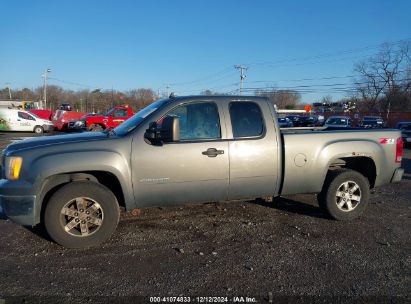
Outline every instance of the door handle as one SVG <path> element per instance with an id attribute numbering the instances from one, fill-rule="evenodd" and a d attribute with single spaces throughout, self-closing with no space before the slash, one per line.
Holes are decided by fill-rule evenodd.
<path id="1" fill-rule="evenodd" d="M 203 151 L 202 154 L 207 156 L 210 157 L 216 157 L 218 155 L 224 154 L 224 150 L 218 150 L 214 148 L 208 148 L 207 151 Z"/>
<path id="2" fill-rule="evenodd" d="M 22 121 L 19 119 L 17 119 L 17 121 Z"/>

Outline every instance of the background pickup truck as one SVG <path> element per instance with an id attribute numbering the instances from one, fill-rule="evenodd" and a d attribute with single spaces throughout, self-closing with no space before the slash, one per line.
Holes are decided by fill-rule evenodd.
<path id="1" fill-rule="evenodd" d="M 321 131 L 312 129 L 300 131 L 280 131 L 274 106 L 266 98 L 229 96 L 201 96 L 197 97 L 175 97 L 158 101 L 145 108 L 111 131 L 65 135 L 25 140 L 11 144 L 5 149 L 2 161 L 2 178 L 0 182 L 0 198 L 5 214 L 12 220 L 23 225 L 35 225 L 43 223 L 52 239 L 65 247 L 87 247 L 100 244 L 114 232 L 119 219 L 120 207 L 130 210 L 136 208 L 198 202 L 206 202 L 271 197 L 300 193 L 318 193 L 319 204 L 333 219 L 350 220 L 360 215 L 367 206 L 370 188 L 401 180 L 403 171 L 400 167 L 402 155 L 402 140 L 399 130 L 367 130 Z"/>
<path id="2" fill-rule="evenodd" d="M 106 112 L 102 114 L 90 115 L 85 115 L 79 120 L 70 122 L 68 127 L 72 131 L 76 129 L 81 130 L 93 131 L 98 132 L 116 127 L 134 115 L 132 108 L 127 105 L 123 106 L 116 106 L 110 109 Z"/>

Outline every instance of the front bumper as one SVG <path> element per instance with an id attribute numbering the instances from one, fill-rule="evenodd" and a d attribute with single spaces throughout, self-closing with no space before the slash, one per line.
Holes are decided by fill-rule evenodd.
<path id="1" fill-rule="evenodd" d="M 42 126 L 44 131 L 47 132 L 55 131 L 54 130 L 54 125 L 44 125 Z"/>
<path id="2" fill-rule="evenodd" d="M 35 204 L 36 196 L 0 196 L 0 205 L 4 216 L 17 223 L 21 225 L 31 226 L 35 226 Z"/>
<path id="3" fill-rule="evenodd" d="M 3 216 L 5 216 L 11 220 L 21 225 L 33 226 L 37 224 L 36 217 L 39 213 L 36 209 L 37 206 L 36 201 L 36 195 L 33 194 L 33 188 L 31 184 L 23 181 L 11 181 L 4 179 L 0 179 L 0 203 Z"/>
<path id="4" fill-rule="evenodd" d="M 86 123 L 81 121 L 71 121 L 68 123 L 67 130 L 70 131 L 75 132 L 79 132 L 86 131 L 87 130 Z"/>
<path id="5" fill-rule="evenodd" d="M 400 182 L 404 173 L 404 169 L 402 168 L 397 168 L 394 173 L 391 179 L 391 183 Z"/>

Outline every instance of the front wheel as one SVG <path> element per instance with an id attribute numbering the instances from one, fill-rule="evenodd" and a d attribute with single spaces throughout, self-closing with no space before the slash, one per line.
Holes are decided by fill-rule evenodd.
<path id="1" fill-rule="evenodd" d="M 44 129 L 40 126 L 35 126 L 33 132 L 34 130 L 34 133 L 38 134 L 42 134 L 44 131 Z"/>
<path id="2" fill-rule="evenodd" d="M 68 248 L 82 248 L 95 246 L 100 244 L 109 238 L 115 230 L 119 221 L 120 211 L 116 198 L 112 192 L 104 186 L 94 182 L 84 181 L 70 183 L 62 187 L 53 194 L 48 203 L 45 210 L 44 219 L 45 228 L 52 239 L 59 244 Z"/>
<path id="3" fill-rule="evenodd" d="M 360 173 L 353 170 L 342 169 L 340 170 L 330 171 L 327 176 L 322 191 L 318 196 L 319 205 L 325 212 L 333 218 L 339 220 L 351 220 L 361 215 L 368 204 L 370 189 L 369 181 Z"/>

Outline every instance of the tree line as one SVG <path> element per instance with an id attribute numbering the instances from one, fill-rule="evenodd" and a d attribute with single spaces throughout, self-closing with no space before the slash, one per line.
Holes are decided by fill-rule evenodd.
<path id="1" fill-rule="evenodd" d="M 47 108 L 54 110 L 58 109 L 62 103 L 67 103 L 71 104 L 74 110 L 84 112 L 92 112 L 97 113 L 105 111 L 113 106 L 127 104 L 131 106 L 135 111 L 142 108 L 163 96 L 158 96 L 155 91 L 149 88 L 141 88 L 129 90 L 124 92 L 115 90 L 102 90 L 98 89 L 94 90 L 80 90 L 78 91 L 68 90 L 56 85 L 49 85 L 47 88 Z M 33 90 L 26 88 L 12 91 L 12 99 L 16 100 L 39 101 L 43 99 L 43 87 L 39 87 Z M 10 96 L 8 88 L 0 89 L 0 100 L 8 100 Z"/>

